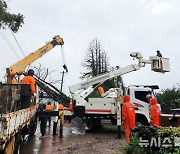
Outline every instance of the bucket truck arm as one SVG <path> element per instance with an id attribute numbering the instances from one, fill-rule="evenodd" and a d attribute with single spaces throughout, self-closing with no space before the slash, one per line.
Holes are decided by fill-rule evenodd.
<path id="1" fill-rule="evenodd" d="M 168 72 L 170 71 L 169 66 L 169 59 L 167 58 L 161 58 L 156 56 L 152 56 L 147 60 L 143 59 L 143 56 L 138 52 L 133 52 L 129 55 L 132 57 L 138 60 L 138 64 L 134 64 L 121 68 L 117 69 L 117 70 L 100 75 L 83 82 L 73 85 L 69 87 L 69 90 L 72 96 L 76 101 L 76 105 L 77 104 L 80 106 L 86 106 L 84 105 L 88 102 L 85 99 L 94 89 L 91 87 L 96 84 L 101 84 L 107 80 L 122 75 L 135 71 L 139 70 L 140 68 L 145 66 L 145 64 L 151 64 L 151 68 L 153 71 L 160 72 Z M 81 93 L 84 89 L 85 90 L 87 91 L 85 95 L 83 96 L 82 97 Z"/>
<path id="2" fill-rule="evenodd" d="M 63 39 L 58 35 L 54 37 L 53 36 L 53 40 L 49 42 L 48 42 L 43 46 L 35 51 L 24 58 L 20 60 L 6 69 L 7 75 L 7 83 L 11 84 L 15 84 L 18 83 L 18 82 L 15 77 L 17 75 L 18 75 L 22 74 L 26 67 L 37 59 L 44 55 L 45 54 L 57 45 L 61 45 L 61 47 L 64 43 Z"/>

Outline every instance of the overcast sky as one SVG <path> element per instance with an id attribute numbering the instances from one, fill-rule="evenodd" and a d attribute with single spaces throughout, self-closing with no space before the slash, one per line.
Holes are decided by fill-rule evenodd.
<path id="1" fill-rule="evenodd" d="M 51 41 L 53 36 L 59 35 L 63 38 L 65 43 L 63 47 L 64 49 L 65 62 L 69 70 L 65 75 L 64 91 L 68 93 L 67 87 L 79 82 L 80 72 L 84 71 L 81 64 L 91 41 L 96 37 L 101 43 L 102 47 L 106 52 L 109 58 L 109 63 L 113 66 L 118 66 L 122 67 L 138 62 L 133 60 L 129 55 L 132 52 L 141 52 L 145 59 L 147 59 L 151 56 L 156 55 L 156 50 L 160 50 L 164 57 L 170 58 L 170 64 L 171 72 L 163 74 L 151 71 L 150 65 L 138 71 L 124 75 L 123 79 L 126 86 L 134 84 L 158 84 L 160 89 L 171 88 L 179 83 L 180 77 L 180 47 L 179 43 L 180 37 L 180 0 L 94 0 L 8 0 L 7 2 L 10 13 L 20 13 L 24 15 L 24 24 L 15 35 L 18 41 L 26 55 L 34 51 L 44 45 L 46 41 Z M 58 70 L 50 77 L 55 80 L 61 79 L 61 75 L 63 62 L 62 54 L 60 45 L 55 47 L 55 48 L 32 64 L 31 66 L 37 66 L 40 62 L 43 67 L 49 68 L 52 70 Z M 0 79 L 2 80 L 5 73 L 5 68 L 15 63 L 18 59 L 12 51 L 1 35 L 0 36 L 0 44 L 1 48 L 0 57 L 1 74 Z M 9 30 L 1 30 L 14 47 L 20 58 L 23 58 L 23 55 L 18 47 Z"/>

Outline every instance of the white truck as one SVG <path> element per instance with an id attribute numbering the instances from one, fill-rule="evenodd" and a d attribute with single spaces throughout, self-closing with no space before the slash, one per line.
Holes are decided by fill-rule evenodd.
<path id="1" fill-rule="evenodd" d="M 7 68 L 7 82 L 6 84 L 0 83 L 0 153 L 4 154 L 15 154 L 20 153 L 20 144 L 23 139 L 24 139 L 25 135 L 32 135 L 35 133 L 37 124 L 36 115 L 36 111 L 37 107 L 36 105 L 38 102 L 38 92 L 36 99 L 32 98 L 30 107 L 25 109 L 21 109 L 19 106 L 21 100 L 20 99 L 21 84 L 18 80 L 20 74 L 21 76 L 27 66 L 45 54 L 52 49 L 57 45 L 63 45 L 64 43 L 62 38 L 58 35 L 54 37 L 53 36 L 53 40 L 48 42 L 43 46 L 37 50 L 27 56 L 13 65 Z"/>
<path id="2" fill-rule="evenodd" d="M 133 64 L 116 70 L 108 73 L 97 76 L 77 84 L 70 86 L 69 89 L 73 99 L 77 102 L 74 108 L 74 117 L 78 117 L 82 118 L 85 124 L 86 130 L 91 130 L 100 126 L 105 122 L 109 121 L 113 124 L 117 124 L 117 100 L 124 95 L 121 87 L 117 88 L 111 88 L 103 94 L 101 98 L 88 98 L 88 101 L 86 98 L 96 87 L 100 85 L 107 80 L 111 79 L 130 72 L 139 70 L 140 68 L 145 66 L 145 64 L 151 64 L 151 70 L 158 72 L 170 72 L 169 62 L 169 58 L 163 58 L 155 56 L 149 57 L 149 60 L 145 60 L 142 55 L 138 52 L 134 52 L 129 55 L 138 60 L 138 64 Z M 127 92 L 130 96 L 132 102 L 137 106 L 136 115 L 136 121 L 145 124 L 149 124 L 149 106 L 148 102 L 145 97 L 148 92 L 152 91 L 152 87 L 142 86 L 131 86 L 127 88 Z M 94 85 L 98 85 L 97 86 L 93 88 Z"/>

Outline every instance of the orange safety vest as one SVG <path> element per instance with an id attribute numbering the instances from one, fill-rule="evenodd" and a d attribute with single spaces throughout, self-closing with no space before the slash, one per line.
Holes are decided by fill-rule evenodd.
<path id="1" fill-rule="evenodd" d="M 34 93 L 36 92 L 35 83 L 35 79 L 31 76 L 25 76 L 21 81 L 22 84 L 29 84 L 30 86 L 31 91 Z"/>
<path id="2" fill-rule="evenodd" d="M 50 104 L 48 105 L 47 103 L 46 108 L 46 110 L 53 110 L 54 108 L 54 106 Z"/>
<path id="3" fill-rule="evenodd" d="M 64 110 L 64 105 L 60 104 L 58 104 L 58 109 Z"/>

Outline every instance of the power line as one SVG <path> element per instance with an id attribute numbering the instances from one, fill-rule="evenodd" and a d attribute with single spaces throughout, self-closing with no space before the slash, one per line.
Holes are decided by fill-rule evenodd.
<path id="1" fill-rule="evenodd" d="M 18 41 L 13 33 L 11 29 L 10 28 L 11 33 L 13 36 L 21 51 L 24 57 L 25 57 L 25 54 L 20 45 Z"/>
<path id="2" fill-rule="evenodd" d="M 3 38 L 8 45 L 11 49 L 15 56 L 19 59 L 20 59 L 18 55 L 12 45 L 8 39 L 3 33 L 1 30 L 0 33 Z"/>

